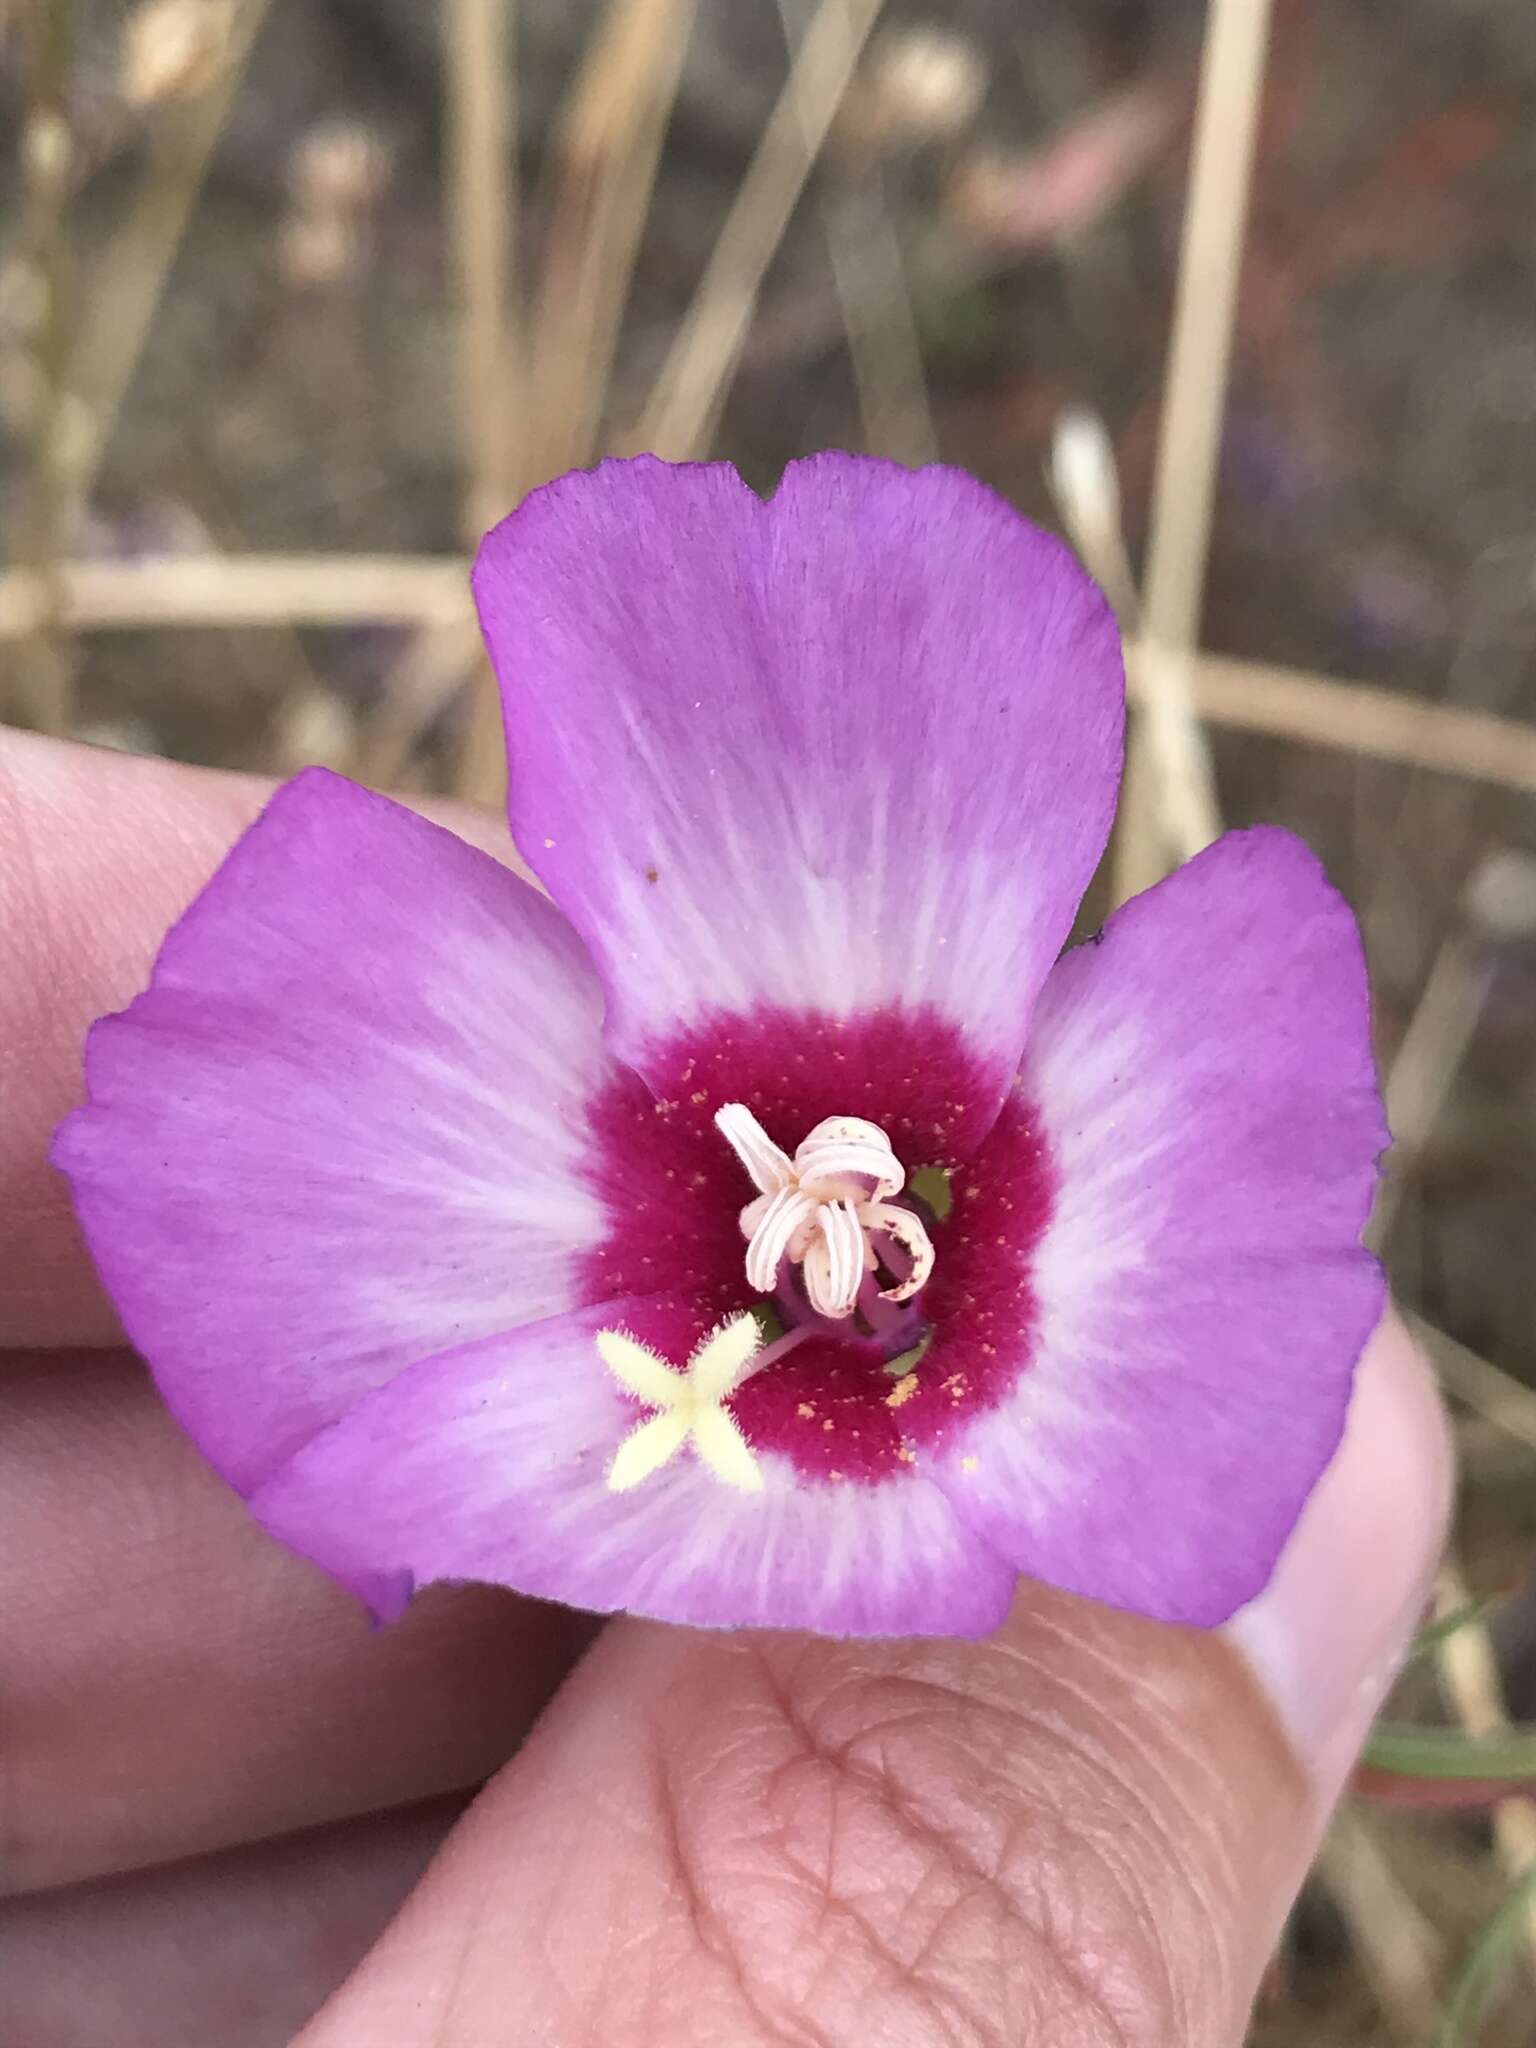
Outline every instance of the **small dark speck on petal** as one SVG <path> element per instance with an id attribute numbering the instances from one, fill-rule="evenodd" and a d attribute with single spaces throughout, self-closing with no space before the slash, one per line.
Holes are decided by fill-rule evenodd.
<path id="1" fill-rule="evenodd" d="M 650 884 L 655 885 L 659 880 L 659 870 L 652 864 L 644 870 L 645 879 Z"/>

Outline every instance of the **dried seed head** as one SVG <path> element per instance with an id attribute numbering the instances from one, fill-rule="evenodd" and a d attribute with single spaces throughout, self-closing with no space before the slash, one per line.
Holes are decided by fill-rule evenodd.
<path id="1" fill-rule="evenodd" d="M 296 204 L 305 211 L 320 214 L 351 214 L 375 202 L 386 184 L 390 168 L 390 148 L 376 132 L 358 120 L 346 119 L 325 122 L 308 131 L 296 147 L 291 172 L 291 184 Z"/>
<path id="2" fill-rule="evenodd" d="M 1536 936 L 1536 856 L 1522 850 L 1504 848 L 1483 860 L 1470 878 L 1463 899 L 1468 916 L 1488 940 L 1502 943 Z"/>
<path id="3" fill-rule="evenodd" d="M 143 0 L 126 22 L 122 47 L 119 91 L 128 104 L 142 108 L 203 93 L 217 78 L 226 60 L 234 12 L 231 0 Z"/>
<path id="4" fill-rule="evenodd" d="M 949 29 L 921 26 L 887 33 L 877 40 L 848 103 L 847 123 L 861 142 L 888 147 L 941 140 L 965 129 L 979 111 L 988 83 L 986 64 L 970 40 Z"/>

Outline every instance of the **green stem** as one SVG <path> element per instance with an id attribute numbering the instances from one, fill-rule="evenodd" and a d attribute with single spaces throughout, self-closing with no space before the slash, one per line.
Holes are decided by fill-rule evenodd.
<path id="1" fill-rule="evenodd" d="M 1485 2010 L 1498 1973 L 1521 1929 L 1521 1924 L 1536 1898 L 1536 1864 L 1524 1873 L 1475 1940 L 1449 1995 L 1429 2048 L 1467 2048 Z"/>
<path id="2" fill-rule="evenodd" d="M 1364 1750 L 1362 1762 L 1379 1770 L 1403 1776 L 1431 1779 L 1494 1782 L 1536 1780 L 1536 1727 L 1523 1725 L 1479 1739 L 1449 1728 L 1423 1728 L 1385 1721 L 1376 1726 Z"/>

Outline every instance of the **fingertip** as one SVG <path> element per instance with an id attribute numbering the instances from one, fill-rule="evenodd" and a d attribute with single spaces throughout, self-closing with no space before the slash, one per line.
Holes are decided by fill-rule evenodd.
<path id="1" fill-rule="evenodd" d="M 1266 1590 L 1227 1626 L 1321 1798 L 1336 1797 L 1395 1676 L 1429 1598 L 1453 1498 L 1453 1463 L 1447 1424 L 1432 1369 L 1396 1314 L 1389 1310 L 1363 1353 L 1341 1447 L 1316 1488 Z"/>

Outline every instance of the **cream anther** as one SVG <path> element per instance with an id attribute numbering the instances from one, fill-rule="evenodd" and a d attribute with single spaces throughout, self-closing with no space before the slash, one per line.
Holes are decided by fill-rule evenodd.
<path id="1" fill-rule="evenodd" d="M 741 1212 L 741 1227 L 747 1239 L 746 1270 L 749 1285 L 759 1294 L 773 1293 L 783 1261 L 802 1265 L 807 1299 L 817 1314 L 839 1321 L 852 1316 L 865 1275 L 890 1262 L 889 1250 L 910 1262 L 909 1269 L 880 1294 L 894 1303 L 910 1299 L 928 1281 L 934 1262 L 933 1247 L 920 1217 L 891 1200 L 902 1192 L 907 1174 L 880 1127 L 857 1117 L 831 1117 L 817 1124 L 789 1157 L 768 1135 L 746 1105 L 731 1102 L 716 1113 L 716 1124 L 760 1192 Z"/>

